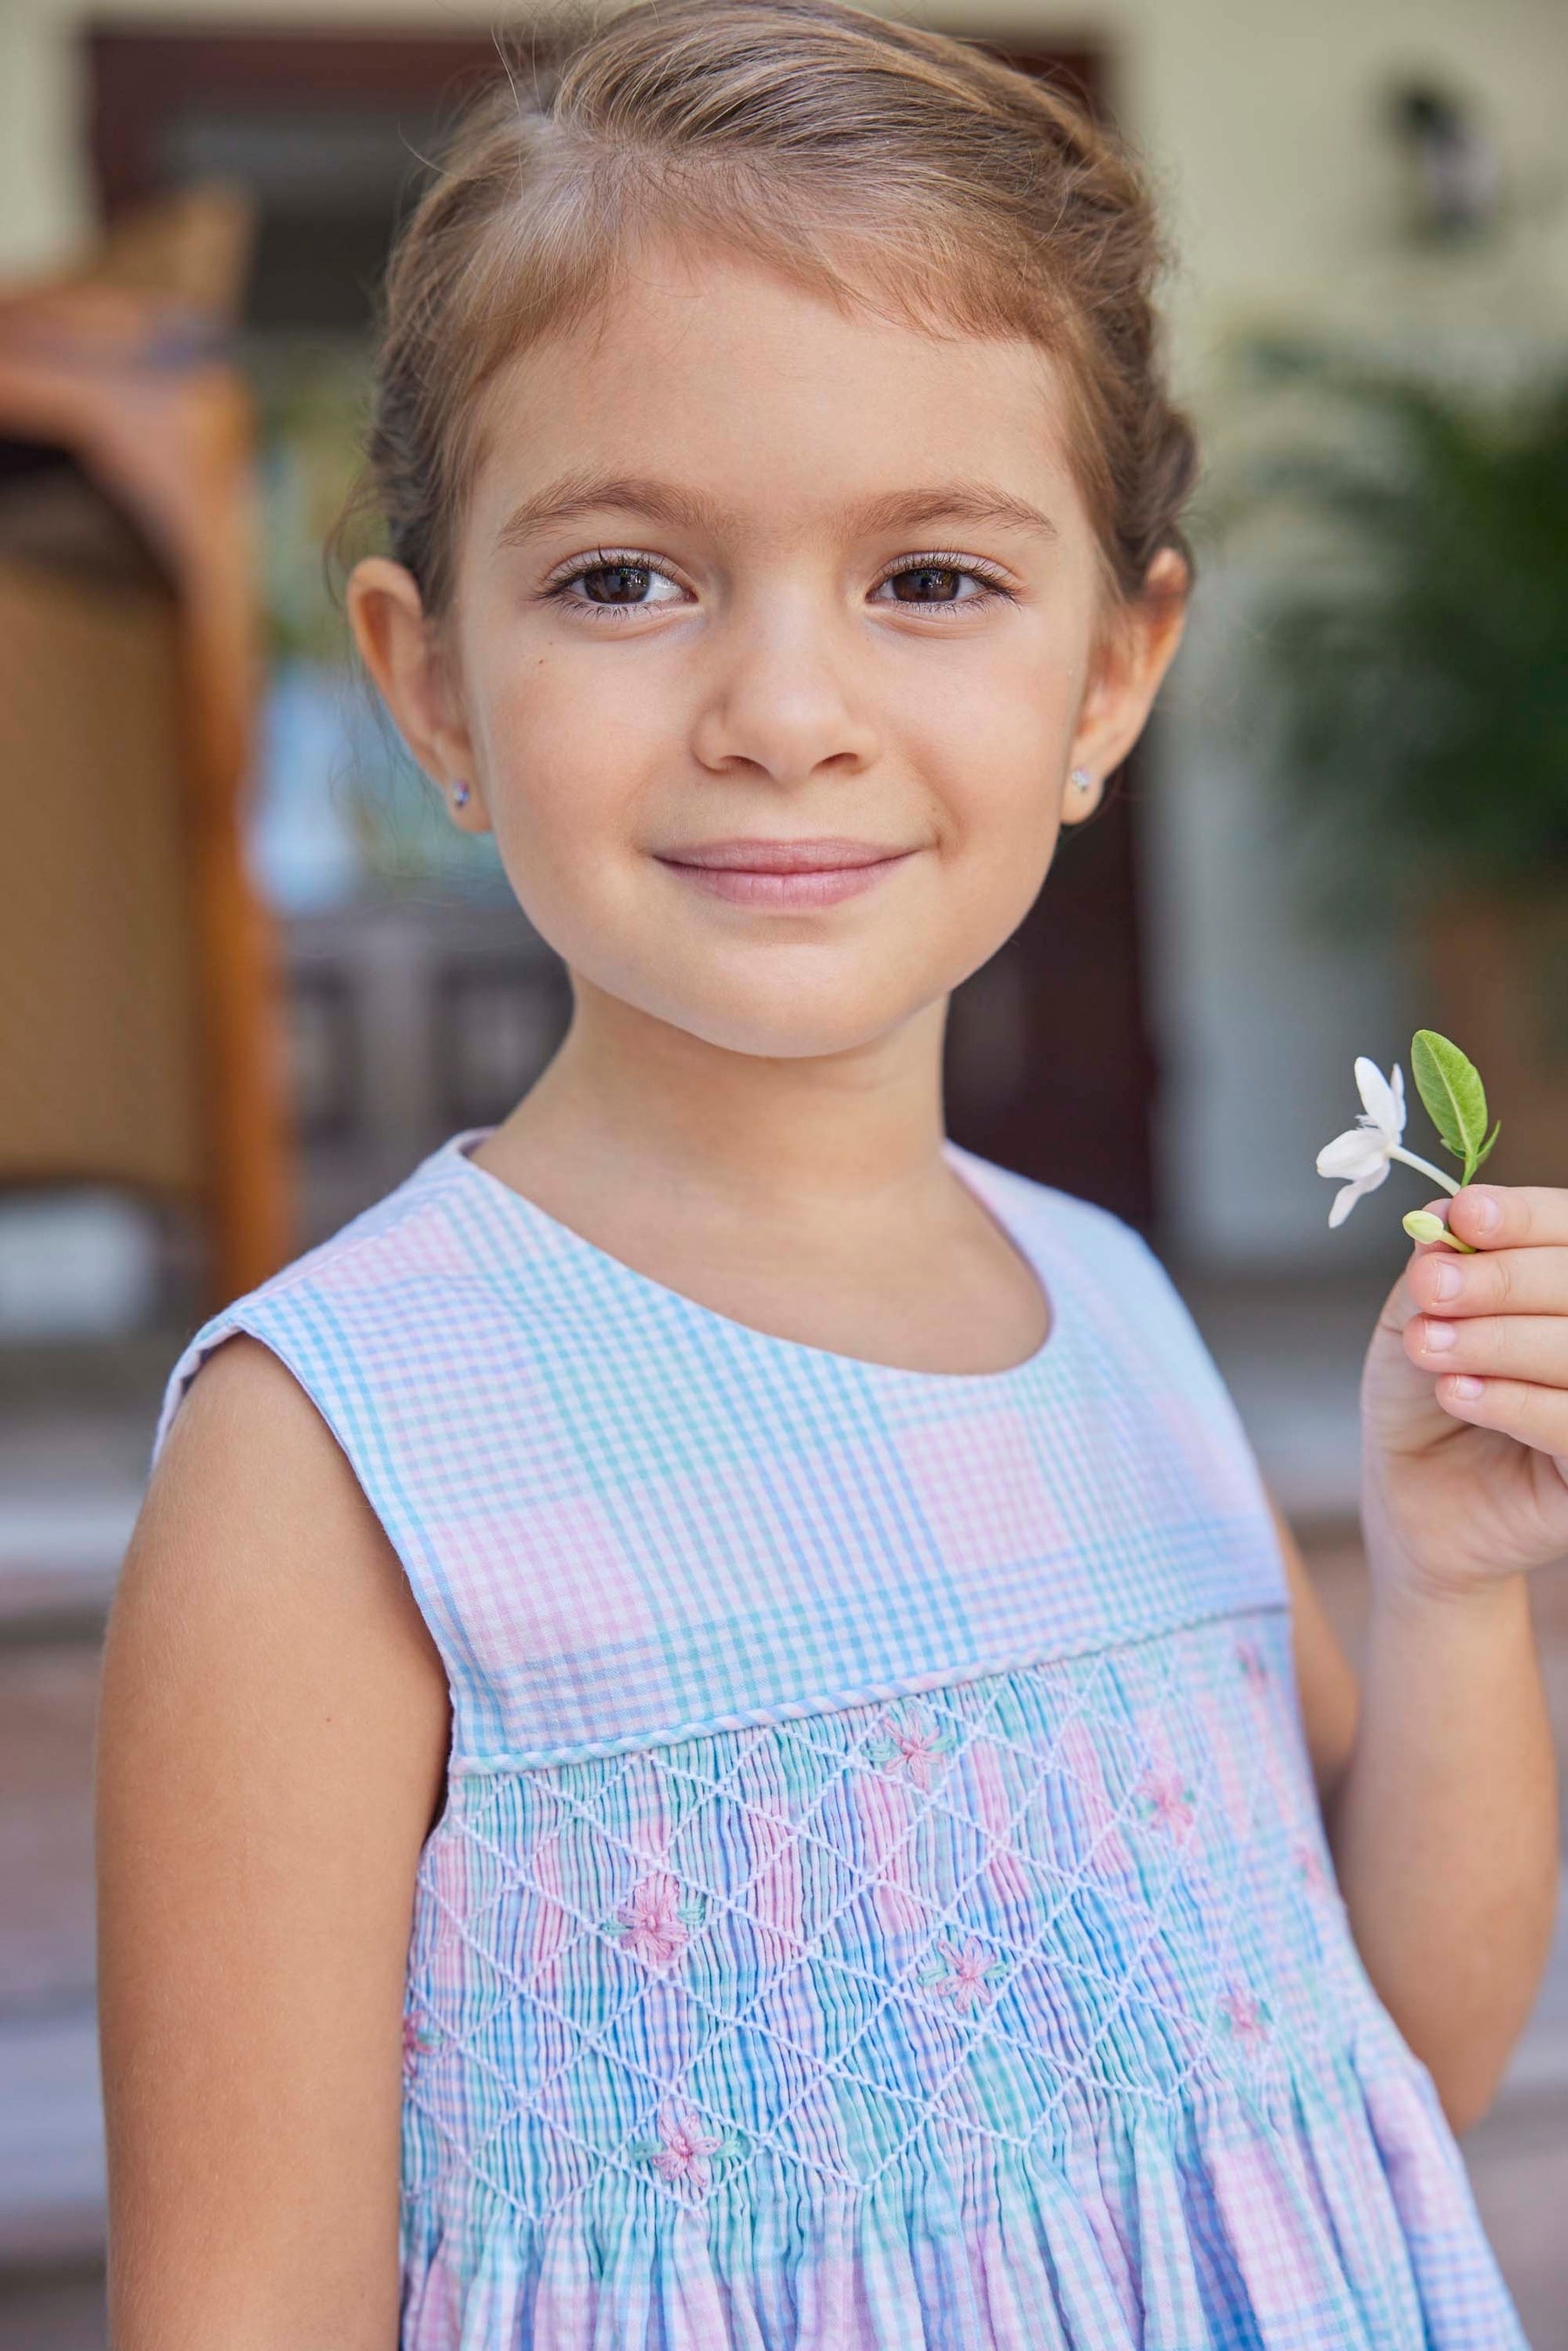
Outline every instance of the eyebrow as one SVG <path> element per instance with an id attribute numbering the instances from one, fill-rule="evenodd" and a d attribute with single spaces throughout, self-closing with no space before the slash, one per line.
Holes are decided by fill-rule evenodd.
<path id="1" fill-rule="evenodd" d="M 497 532 L 497 543 L 503 548 L 519 547 L 544 531 L 597 512 L 632 513 L 663 525 L 720 536 L 735 523 L 707 494 L 651 478 L 580 473 L 561 477 L 517 507 Z M 1047 514 L 1013 494 L 988 485 L 959 482 L 875 496 L 844 508 L 841 518 L 858 535 L 872 536 L 894 529 L 919 528 L 945 521 L 999 525 L 1056 538 L 1058 528 Z"/>

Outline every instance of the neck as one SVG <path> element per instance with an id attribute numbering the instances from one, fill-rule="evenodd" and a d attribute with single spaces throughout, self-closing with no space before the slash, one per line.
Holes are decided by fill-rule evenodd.
<path id="1" fill-rule="evenodd" d="M 946 999 L 927 1006 L 885 1035 L 839 1052 L 801 1057 L 757 1055 L 716 1046 L 615 998 L 573 975 L 574 1012 L 567 1038 L 544 1074 L 485 1146 L 498 1172 L 522 1175 L 538 1155 L 549 1160 L 560 1182 L 612 1168 L 622 1186 L 629 1169 L 664 1195 L 717 1194 L 762 1216 L 876 1197 L 938 1176 L 943 1135 L 941 1061 Z"/>

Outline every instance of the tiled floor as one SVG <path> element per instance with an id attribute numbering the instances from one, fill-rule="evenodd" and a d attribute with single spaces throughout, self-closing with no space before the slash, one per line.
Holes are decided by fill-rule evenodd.
<path id="1" fill-rule="evenodd" d="M 68 1355 L 0 1365 L 0 2351 L 102 2351 L 101 2283 L 90 2265 L 101 2238 L 101 2138 L 91 2017 L 90 1757 L 97 1677 L 96 1625 L 136 1499 L 162 1369 L 174 1351 L 155 1342 L 78 1377 Z M 1329 1292 L 1194 1285 L 1192 1301 L 1247 1419 L 1271 1487 L 1296 1520 L 1330 1609 L 1354 1650 L 1364 1607 L 1363 1563 L 1349 1518 L 1354 1497 L 1354 1374 L 1378 1293 L 1350 1283 Z M 1568 1937 L 1564 1929 L 1539 2011 L 1498 2105 L 1465 2144 L 1479 2201 L 1537 2351 L 1568 2351 Z M 1562 1749 L 1568 1755 L 1568 1565 L 1537 1578 L 1537 1611 Z"/>

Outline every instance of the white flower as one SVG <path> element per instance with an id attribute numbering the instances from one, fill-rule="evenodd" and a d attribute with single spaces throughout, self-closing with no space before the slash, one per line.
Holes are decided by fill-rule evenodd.
<path id="1" fill-rule="evenodd" d="M 1401 1067 L 1396 1062 L 1388 1081 L 1371 1060 L 1362 1055 L 1354 1061 L 1354 1074 L 1364 1108 L 1356 1127 L 1336 1135 L 1317 1155 L 1317 1172 L 1327 1178 L 1346 1179 L 1332 1204 L 1328 1219 L 1331 1228 L 1342 1223 L 1358 1199 L 1385 1181 L 1393 1156 L 1404 1156 L 1400 1150 L 1406 1115 Z"/>

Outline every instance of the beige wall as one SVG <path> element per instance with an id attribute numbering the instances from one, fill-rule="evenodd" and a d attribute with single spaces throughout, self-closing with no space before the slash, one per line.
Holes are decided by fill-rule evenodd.
<path id="1" fill-rule="evenodd" d="M 1102 38 L 1112 49 L 1119 114 L 1156 170 L 1183 261 L 1167 299 L 1178 381 L 1220 454 L 1228 430 L 1218 365 L 1227 335 L 1259 320 L 1338 322 L 1415 349 L 1444 349 L 1489 363 L 1568 329 L 1568 221 L 1561 123 L 1568 86 L 1568 6 L 1555 0 L 1092 0 L 1065 11 L 993 0 L 931 0 L 929 20 L 978 32 Z M 1245 760 L 1214 721 L 1229 705 L 1247 610 L 1245 584 L 1213 567 L 1167 700 L 1147 847 L 1156 1019 L 1170 1080 L 1161 1140 L 1176 1229 L 1192 1255 L 1220 1260 L 1341 1263 L 1385 1238 L 1371 1220 L 1328 1238 L 1327 1188 L 1311 1167 L 1317 1144 L 1349 1115 L 1351 1056 L 1400 1050 L 1421 1013 L 1394 956 L 1373 951 L 1352 960 L 1303 936 L 1282 902 L 1281 858 L 1266 839 L 1267 807 Z M 83 233 L 91 211 L 82 156 L 78 32 L 88 13 L 69 0 L 6 0 L 0 19 L 0 269 L 43 265 Z M 1468 260 L 1417 258 L 1398 241 L 1396 180 L 1377 110 L 1390 79 L 1432 74 L 1472 94 L 1500 140 L 1508 183 L 1536 217 L 1502 252 Z M 486 6 L 347 0 L 307 12 L 253 0 L 161 10 L 152 0 L 96 0 L 91 17 L 243 24 L 354 22 L 439 29 L 495 17 Z"/>

